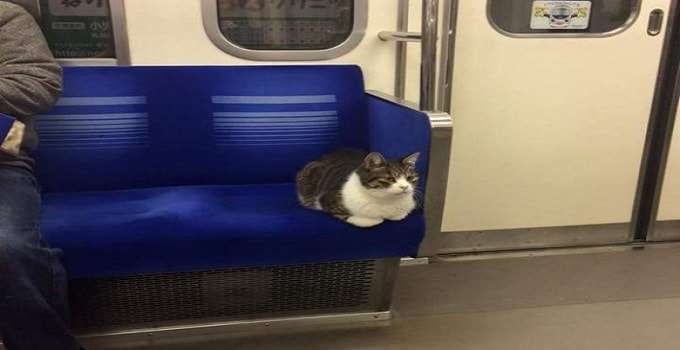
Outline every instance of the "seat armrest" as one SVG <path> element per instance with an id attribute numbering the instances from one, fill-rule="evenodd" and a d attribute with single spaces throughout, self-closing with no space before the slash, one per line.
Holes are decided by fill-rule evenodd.
<path id="1" fill-rule="evenodd" d="M 420 111 L 415 104 L 380 92 L 368 91 L 367 96 L 370 142 L 371 151 L 379 151 L 389 158 L 401 157 L 419 151 L 421 155 L 418 166 L 418 171 L 425 180 L 421 185 L 424 192 L 424 209 L 426 224 L 426 230 L 424 239 L 419 248 L 417 256 L 422 257 L 435 256 L 437 252 L 441 231 L 444 203 L 448 178 L 452 133 L 452 119 L 449 114 L 442 112 L 428 112 Z"/>

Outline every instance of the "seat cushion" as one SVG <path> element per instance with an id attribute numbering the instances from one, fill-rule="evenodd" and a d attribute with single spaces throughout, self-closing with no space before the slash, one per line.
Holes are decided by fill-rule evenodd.
<path id="1" fill-rule="evenodd" d="M 396 257 L 411 255 L 416 251 L 425 228 L 422 213 L 418 212 L 399 222 L 388 222 L 371 229 L 356 228 L 320 212 L 304 209 L 298 205 L 293 184 L 273 185 L 211 186 L 189 186 L 110 191 L 70 193 L 49 193 L 44 196 L 43 233 L 52 246 L 63 249 L 66 268 L 72 278 L 90 278 L 251 266 L 266 266 L 288 264 Z"/>

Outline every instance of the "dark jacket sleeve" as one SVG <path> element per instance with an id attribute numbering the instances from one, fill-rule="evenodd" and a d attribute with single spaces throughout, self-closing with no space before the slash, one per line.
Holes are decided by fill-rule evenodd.
<path id="1" fill-rule="evenodd" d="M 18 117 L 27 117 L 44 112 L 50 109 L 60 94 L 62 85 L 62 70 L 53 57 L 42 33 L 32 16 L 21 7 L 0 0 L 0 112 Z"/>

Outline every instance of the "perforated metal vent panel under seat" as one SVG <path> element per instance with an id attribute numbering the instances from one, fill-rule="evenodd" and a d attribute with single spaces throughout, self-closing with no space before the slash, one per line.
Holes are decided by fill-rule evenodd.
<path id="1" fill-rule="evenodd" d="M 392 289 L 398 265 L 398 259 L 356 261 L 308 264 L 269 267 L 241 268 L 157 274 L 103 279 L 80 279 L 71 282 L 70 291 L 74 326 L 79 332 L 186 324 L 209 321 L 222 321 L 337 313 L 385 311 L 389 309 Z"/>

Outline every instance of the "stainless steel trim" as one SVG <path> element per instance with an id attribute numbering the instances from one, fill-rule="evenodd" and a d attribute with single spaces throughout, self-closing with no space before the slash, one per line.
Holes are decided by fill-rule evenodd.
<path id="1" fill-rule="evenodd" d="M 431 129 L 431 137 L 426 191 L 424 204 L 426 225 L 426 233 L 417 253 L 417 257 L 429 257 L 437 254 L 441 235 L 444 205 L 449 173 L 449 165 L 453 128 L 453 120 L 449 114 L 442 112 L 425 112 L 430 121 Z M 368 94 L 413 110 L 418 110 L 417 106 L 412 102 L 383 93 L 370 90 Z"/>
<path id="2" fill-rule="evenodd" d="M 382 31 L 378 33 L 378 36 L 381 40 L 386 41 L 409 42 L 420 42 L 422 38 L 421 33 L 417 32 L 411 32 L 389 31 Z"/>
<path id="3" fill-rule="evenodd" d="M 360 43 L 364 36 L 367 25 L 368 13 L 368 0 L 354 0 L 354 9 L 353 30 L 347 39 L 342 43 L 332 48 L 321 50 L 254 50 L 241 47 L 227 40 L 221 32 L 219 26 L 217 0 L 202 0 L 202 16 L 204 28 L 209 38 L 217 47 L 229 54 L 241 58 L 260 61 L 289 61 L 312 60 L 323 60 L 335 58 L 343 55 L 349 52 L 353 49 Z"/>
<path id="4" fill-rule="evenodd" d="M 114 36 L 116 60 L 118 65 L 131 65 L 131 56 L 129 44 L 129 38 L 127 30 L 127 24 L 125 12 L 124 0 L 110 0 L 110 7 L 113 30 Z"/>
<path id="5" fill-rule="evenodd" d="M 680 246 L 680 242 L 633 242 L 615 245 L 610 245 L 588 246 L 569 248 L 552 248 L 512 251 L 487 252 L 477 253 L 445 254 L 437 257 L 435 263 L 448 263 L 453 262 L 520 258 L 528 258 L 544 256 L 569 255 L 574 255 L 634 251 L 646 249 L 653 249 L 674 248 Z"/>
<path id="6" fill-rule="evenodd" d="M 381 286 L 380 291 L 383 292 L 379 295 L 375 295 L 375 300 L 374 305 L 378 305 L 375 311 L 383 312 L 384 311 L 390 311 L 392 306 L 392 301 L 400 265 L 400 258 L 388 258 L 388 259 L 377 260 L 381 262 L 377 265 L 376 274 L 376 278 L 373 283 Z"/>
<path id="7" fill-rule="evenodd" d="M 57 59 L 58 63 L 63 66 L 114 66 L 118 65 L 118 60 L 114 58 L 84 58 L 80 59 Z"/>
<path id="8" fill-rule="evenodd" d="M 616 244 L 629 242 L 628 237 L 629 227 L 628 223 L 615 224 L 551 227 L 473 231 L 446 232 L 442 234 L 439 253 L 441 254 L 504 251 L 531 249 L 556 248 Z"/>
<path id="9" fill-rule="evenodd" d="M 232 337 L 268 333 L 287 332 L 291 330 L 318 329 L 350 328 L 365 327 L 374 325 L 379 326 L 389 325 L 392 315 L 391 311 L 380 312 L 337 314 L 297 317 L 264 319 L 222 322 L 210 322 L 190 324 L 168 327 L 162 327 L 142 328 L 130 330 L 85 334 L 78 337 L 84 346 L 93 347 L 100 345 L 140 346 L 147 345 L 170 344 L 179 342 L 184 343 L 191 343 L 198 340 L 213 339 L 222 339 Z"/>
<path id="10" fill-rule="evenodd" d="M 421 111 L 435 111 L 436 87 L 437 34 L 438 32 L 438 0 L 422 0 L 422 27 L 421 31 L 422 35 L 421 46 L 420 93 L 420 100 L 419 105 Z"/>
<path id="11" fill-rule="evenodd" d="M 407 108 L 417 111 L 419 111 L 418 106 L 416 103 L 394 96 L 375 90 L 368 90 L 365 92 L 369 95 L 382 99 L 401 106 Z"/>
<path id="12" fill-rule="evenodd" d="M 449 164 L 451 153 L 451 148 L 453 129 L 453 122 L 452 118 L 448 113 L 442 112 L 425 112 L 429 117 L 432 130 L 429 155 L 429 160 L 427 180 L 427 187 L 425 193 L 425 207 L 426 230 L 425 236 L 420 246 L 417 256 L 421 257 L 437 255 L 441 238 L 445 199 L 450 171 Z"/>
<path id="13" fill-rule="evenodd" d="M 407 42 L 396 41 L 396 48 L 395 87 L 394 95 L 399 98 L 405 98 L 406 69 L 407 61 Z M 399 0 L 398 5 L 397 31 L 403 32 L 408 31 L 409 15 L 409 0 Z"/>
<path id="14" fill-rule="evenodd" d="M 487 7 L 486 14 L 487 20 L 491 27 L 502 35 L 514 38 L 602 38 L 609 37 L 620 34 L 630 28 L 637 20 L 640 16 L 641 8 L 641 0 L 636 1 L 632 10 L 631 14 L 624 24 L 620 27 L 610 31 L 602 33 L 523 33 L 511 33 L 499 27 L 494 21 L 491 14 L 491 4 L 493 0 L 487 0 Z"/>
<path id="15" fill-rule="evenodd" d="M 451 114 L 452 110 L 451 106 L 452 100 L 452 86 L 455 52 L 455 40 L 457 20 L 458 4 L 458 0 L 446 0 L 443 17 L 443 37 L 441 43 L 440 63 L 439 76 L 439 81 L 437 89 L 438 94 L 437 103 L 437 109 Z"/>
<path id="16" fill-rule="evenodd" d="M 222 322 L 189 324 L 180 326 L 149 328 L 112 332 L 96 333 L 79 336 L 79 338 L 84 339 L 142 334 L 149 336 L 164 333 L 179 332 L 188 330 L 207 329 L 215 330 L 229 327 L 230 329 L 241 328 L 248 331 L 254 331 L 255 327 L 270 329 L 277 327 L 288 327 L 310 325 L 316 326 L 325 324 L 343 322 L 365 322 L 383 320 L 389 320 L 391 317 L 391 311 L 378 312 L 347 314 L 326 315 L 285 318 L 278 318 L 255 320 L 249 320 Z"/>
<path id="17" fill-rule="evenodd" d="M 648 241 L 660 242 L 667 241 L 680 241 L 680 220 L 668 220 L 666 221 L 657 221 L 654 226 L 654 230 L 650 233 L 648 237 Z"/>
<path id="18" fill-rule="evenodd" d="M 429 257 L 417 257 L 415 258 L 411 257 L 406 257 L 401 259 L 400 265 L 401 267 L 410 266 L 418 266 L 427 265 L 431 262 Z"/>
<path id="19" fill-rule="evenodd" d="M 679 0 L 672 0 L 666 22 L 663 49 L 660 60 L 658 73 L 643 152 L 640 167 L 638 183 L 632 213 L 630 238 L 637 240 L 646 240 L 650 234 L 653 235 L 654 227 L 658 214 L 659 203 L 663 186 L 668 154 L 670 149 L 674 125 L 680 92 L 680 70 L 678 66 L 680 62 L 680 50 L 676 44 L 680 38 L 680 5 Z"/>

